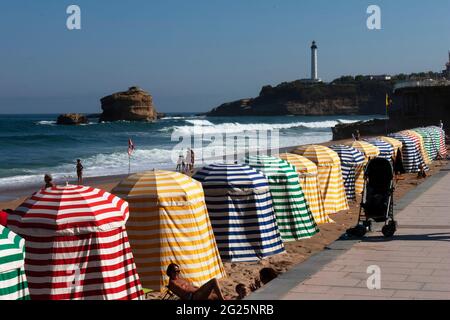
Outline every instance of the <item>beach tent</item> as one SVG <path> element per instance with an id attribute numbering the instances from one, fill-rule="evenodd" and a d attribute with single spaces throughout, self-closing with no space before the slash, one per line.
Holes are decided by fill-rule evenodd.
<path id="1" fill-rule="evenodd" d="M 411 130 L 415 132 L 421 136 L 423 140 L 425 150 L 429 159 L 432 161 L 436 159 L 439 151 L 439 137 L 438 135 L 436 140 L 438 143 L 436 146 L 433 139 L 432 132 L 424 128 L 416 128 Z"/>
<path id="2" fill-rule="evenodd" d="M 308 145 L 304 146 L 301 146 L 292 151 L 293 153 L 301 155 L 307 158 L 316 164 L 318 168 L 318 177 L 320 189 L 324 203 L 325 211 L 328 214 L 336 213 L 340 211 L 349 209 L 344 187 L 341 169 L 340 159 L 337 153 L 327 147 L 320 145 Z"/>
<path id="3" fill-rule="evenodd" d="M 416 144 L 414 140 L 407 136 L 396 133 L 388 135 L 391 137 L 401 142 L 402 142 L 402 160 L 405 171 L 409 173 L 417 173 L 420 165 L 424 163 Z"/>
<path id="4" fill-rule="evenodd" d="M 288 162 L 295 167 L 299 176 L 300 185 L 303 191 L 306 200 L 313 215 L 314 219 L 317 224 L 329 223 L 334 222 L 325 211 L 322 197 L 319 186 L 317 166 L 310 160 L 300 155 L 289 153 L 284 153 L 279 155 L 280 158 Z"/>
<path id="5" fill-rule="evenodd" d="M 352 147 L 344 145 L 334 145 L 329 148 L 337 153 L 340 158 L 342 174 L 344 182 L 344 186 L 346 191 L 347 197 L 350 201 L 356 199 L 356 193 L 355 189 L 356 177 L 360 176 L 363 178 L 364 172 L 364 167 L 367 162 L 363 153 L 356 149 Z M 361 181 L 362 183 L 358 188 L 362 193 L 363 187 L 363 179 Z"/>
<path id="6" fill-rule="evenodd" d="M 430 127 L 421 128 L 424 130 L 428 132 L 429 132 L 430 136 L 431 136 L 433 145 L 437 152 L 436 156 L 439 155 L 444 158 L 446 157 L 447 151 L 445 143 L 445 133 L 440 127 L 434 126 L 428 126 Z"/>
<path id="7" fill-rule="evenodd" d="M 427 171 L 428 169 L 427 165 L 431 163 L 431 162 L 425 149 L 424 142 L 423 138 L 417 133 L 411 130 L 404 130 L 397 133 L 407 136 L 412 139 L 415 143 L 418 150 L 421 158 L 426 167 Z"/>
<path id="8" fill-rule="evenodd" d="M 363 153 L 365 157 L 365 163 L 363 167 L 356 170 L 355 190 L 356 194 L 362 194 L 364 187 L 364 171 L 363 169 L 369 160 L 373 159 L 379 156 L 380 152 L 378 147 L 365 141 L 354 141 L 348 144 L 349 146 L 354 148 Z M 341 164 L 342 166 L 342 161 Z"/>
<path id="9" fill-rule="evenodd" d="M 25 270 L 32 299 L 49 300 L 78 299 L 113 300 L 143 299 L 143 292 L 128 240 L 125 224 L 129 214 L 127 202 L 103 190 L 84 186 L 72 186 L 68 185 L 43 189 L 34 194 L 8 216 L 8 226 L 25 240 L 26 257 L 25 262 Z"/>
<path id="10" fill-rule="evenodd" d="M 25 255 L 24 240 L 7 228 L 1 225 L 0 226 L 0 300 L 30 300 L 28 286 L 24 269 L 24 261 Z"/>
<path id="11" fill-rule="evenodd" d="M 391 137 L 381 136 L 377 137 L 377 139 L 378 139 L 388 143 L 392 146 L 394 150 L 394 154 L 393 158 L 396 159 L 399 150 L 401 151 L 403 147 L 403 143 L 399 140 L 395 139 Z"/>
<path id="12" fill-rule="evenodd" d="M 245 158 L 245 162 L 251 167 L 263 173 L 268 179 L 278 225 L 283 241 L 293 241 L 311 237 L 319 231 L 313 217 L 309 207 L 306 202 L 304 194 L 299 183 L 299 177 L 294 167 L 286 161 L 278 158 L 267 156 L 250 156 Z"/>
<path id="13" fill-rule="evenodd" d="M 132 175 L 126 178 L 113 189 L 114 193 L 129 202 L 130 210 L 130 217 L 127 223 L 127 229 L 137 268 L 144 288 L 159 291 L 163 291 L 169 280 L 165 271 L 171 262 L 179 265 L 183 277 L 195 285 L 200 286 L 211 279 L 225 276 L 223 265 L 219 254 L 205 203 L 204 194 L 201 183 L 181 173 L 159 170 L 153 170 Z"/>
<path id="14" fill-rule="evenodd" d="M 284 247 L 277 224 L 268 182 L 266 177 L 261 173 L 251 168 L 247 165 L 235 164 L 211 164 L 197 171 L 193 177 L 202 183 L 209 215 L 217 244 L 222 259 L 235 262 L 242 261 L 257 261 L 263 258 L 284 252 Z"/>
<path id="15" fill-rule="evenodd" d="M 394 147 L 390 144 L 389 143 L 379 139 L 372 138 L 370 139 L 364 140 L 377 147 L 380 153 L 379 153 L 378 157 L 383 158 L 389 160 L 392 164 L 395 154 Z M 400 141 L 400 149 L 402 145 Z"/>

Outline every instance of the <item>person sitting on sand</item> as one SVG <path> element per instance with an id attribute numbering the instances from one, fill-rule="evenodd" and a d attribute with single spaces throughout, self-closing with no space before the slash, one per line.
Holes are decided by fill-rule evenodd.
<path id="1" fill-rule="evenodd" d="M 248 295 L 248 291 L 246 286 L 244 285 L 246 284 L 239 283 L 235 288 L 236 292 L 238 295 L 238 300 L 242 300 Z"/>
<path id="2" fill-rule="evenodd" d="M 255 280 L 255 283 L 250 286 L 251 291 L 255 291 L 258 289 L 263 285 L 265 285 L 277 277 L 278 277 L 278 272 L 276 271 L 272 268 L 264 268 L 260 270 L 259 275 L 259 279 Z"/>
<path id="3" fill-rule="evenodd" d="M 419 170 L 417 178 L 419 179 L 426 178 L 427 176 L 425 169 L 425 166 L 422 164 L 419 165 Z"/>
<path id="4" fill-rule="evenodd" d="M 171 291 L 183 300 L 225 300 L 225 299 L 222 293 L 218 282 L 215 278 L 209 281 L 199 288 L 194 286 L 192 283 L 180 277 L 180 268 L 176 263 L 171 263 L 168 267 L 166 273 L 169 278 L 169 282 L 168 289 Z"/>
<path id="5" fill-rule="evenodd" d="M 53 180 L 52 176 L 49 174 L 45 174 L 44 178 L 45 186 L 44 184 L 44 189 L 51 188 L 55 186 L 55 185 L 52 180 Z"/>
<path id="6" fill-rule="evenodd" d="M 77 171 L 78 185 L 81 185 L 83 182 L 83 171 L 84 167 L 83 166 L 80 159 L 77 159 L 77 163 L 76 168 Z"/>

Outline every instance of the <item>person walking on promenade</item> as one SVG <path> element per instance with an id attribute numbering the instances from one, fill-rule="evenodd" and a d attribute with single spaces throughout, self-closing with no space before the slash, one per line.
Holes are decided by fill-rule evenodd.
<path id="1" fill-rule="evenodd" d="M 84 168 L 82 164 L 80 159 L 77 159 L 77 162 L 76 167 L 77 173 L 78 185 L 81 185 L 83 182 L 83 170 Z"/>
<path id="2" fill-rule="evenodd" d="M 45 186 L 44 184 L 44 189 L 51 188 L 55 186 L 55 185 L 52 180 L 53 180 L 52 176 L 49 174 L 45 174 L 44 178 Z"/>

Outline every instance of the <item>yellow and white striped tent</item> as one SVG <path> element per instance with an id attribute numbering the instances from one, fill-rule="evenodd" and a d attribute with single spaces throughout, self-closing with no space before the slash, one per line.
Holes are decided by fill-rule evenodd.
<path id="1" fill-rule="evenodd" d="M 312 213 L 314 219 L 317 224 L 330 223 L 334 222 L 325 211 L 325 208 L 319 186 L 317 166 L 310 160 L 300 155 L 289 153 L 284 153 L 279 155 L 280 158 L 288 162 L 295 167 L 299 175 L 299 181 L 309 207 Z"/>
<path id="2" fill-rule="evenodd" d="M 307 145 L 305 146 L 301 146 L 295 149 L 293 153 L 301 155 L 307 158 L 316 164 L 318 168 L 318 179 L 326 214 L 332 214 L 344 210 L 348 210 L 349 208 L 345 192 L 340 161 L 338 154 L 329 148 L 321 145 Z"/>
<path id="3" fill-rule="evenodd" d="M 365 158 L 365 162 L 363 166 L 358 166 L 355 173 L 356 175 L 355 186 L 355 190 L 356 194 L 362 194 L 364 187 L 364 171 L 367 164 L 369 160 L 376 158 L 380 153 L 379 148 L 367 142 L 363 141 L 353 141 L 353 142 L 346 144 L 358 150 L 364 154 Z"/>
<path id="4" fill-rule="evenodd" d="M 376 138 L 379 139 L 388 143 L 394 148 L 394 159 L 398 158 L 397 157 L 397 154 L 400 149 L 400 152 L 403 146 L 403 143 L 399 140 L 390 137 L 380 136 Z"/>
<path id="5" fill-rule="evenodd" d="M 174 172 L 154 170 L 133 175 L 123 180 L 112 192 L 125 200 L 129 202 L 130 215 L 126 226 L 136 265 L 143 287 L 161 292 L 168 283 L 168 278 L 165 273 L 169 263 L 177 263 L 180 267 L 182 276 L 198 287 L 213 278 L 220 278 L 226 276 L 217 247 L 204 199 L 204 194 L 201 183 L 183 174 Z"/>

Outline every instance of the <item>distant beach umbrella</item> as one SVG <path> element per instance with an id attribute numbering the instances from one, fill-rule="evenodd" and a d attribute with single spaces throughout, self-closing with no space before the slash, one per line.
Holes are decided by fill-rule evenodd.
<path id="1" fill-rule="evenodd" d="M 301 155 L 307 158 L 317 165 L 318 169 L 318 176 L 319 184 L 326 213 L 330 214 L 349 209 L 343 181 L 340 159 L 337 153 L 327 147 L 320 145 L 308 145 L 304 146 L 301 146 L 292 151 L 292 153 Z"/>
<path id="2" fill-rule="evenodd" d="M 414 141 L 419 152 L 419 154 L 423 161 L 425 165 L 426 166 L 431 163 L 431 161 L 425 149 L 424 141 L 421 135 L 411 130 L 404 130 L 397 133 L 408 136 L 410 138 Z M 428 167 L 426 167 L 426 170 L 428 170 Z"/>
<path id="3" fill-rule="evenodd" d="M 86 299 L 114 300 L 121 299 L 143 299 L 143 292 L 130 247 L 125 226 L 129 214 L 127 202 L 103 190 L 90 187 L 70 186 L 60 186 L 44 189 L 34 194 L 28 199 L 13 213 L 9 215 L 9 227 L 25 239 L 26 256 L 25 267 L 31 298 L 41 300 Z"/>
<path id="4" fill-rule="evenodd" d="M 395 155 L 394 148 L 391 144 L 387 142 L 380 139 L 371 138 L 366 140 L 365 141 L 377 147 L 380 153 L 379 153 L 378 157 L 383 158 L 389 160 L 392 164 Z M 401 149 L 402 143 L 397 140 L 399 144 Z"/>
<path id="5" fill-rule="evenodd" d="M 398 133 L 390 134 L 389 133 L 389 137 L 391 137 L 402 142 L 402 159 L 404 168 L 407 173 L 417 173 L 421 164 L 425 165 L 420 153 L 420 152 L 415 141 L 407 135 L 402 135 Z"/>
<path id="6" fill-rule="evenodd" d="M 348 200 L 352 200 L 356 199 L 356 177 L 363 177 L 364 173 L 364 167 L 367 162 L 365 157 L 363 153 L 356 149 L 352 147 L 344 145 L 334 145 L 329 147 L 338 154 L 341 161 L 342 173 L 346 192 Z M 363 179 L 361 184 L 357 186 L 361 193 L 363 188 Z"/>
<path id="7" fill-rule="evenodd" d="M 391 137 L 381 136 L 380 136 L 376 138 L 387 143 L 388 143 L 393 147 L 394 151 L 394 157 L 392 158 L 396 159 L 398 151 L 400 150 L 401 151 L 403 147 L 403 143 L 400 141 Z"/>
<path id="8" fill-rule="evenodd" d="M 285 252 L 283 243 L 279 232 L 267 178 L 261 173 L 251 168 L 247 165 L 233 164 L 211 164 L 197 171 L 193 178 L 201 182 L 204 190 L 207 207 L 219 251 L 223 260 L 234 261 L 257 261 L 266 257 Z"/>
<path id="9" fill-rule="evenodd" d="M 130 210 L 130 217 L 127 223 L 127 229 L 137 268 L 144 288 L 160 291 L 164 290 L 169 280 L 166 274 L 166 270 L 170 263 L 175 263 L 179 265 L 184 278 L 199 286 L 214 278 L 220 278 L 226 275 L 217 247 L 206 206 L 203 189 L 201 183 L 181 173 L 161 170 L 153 170 L 132 175 L 124 179 L 112 190 L 116 194 L 129 202 Z"/>
<path id="10" fill-rule="evenodd" d="M 308 205 L 313 215 L 314 219 L 317 224 L 330 223 L 334 222 L 326 213 L 322 197 L 319 186 L 317 166 L 310 160 L 300 155 L 289 153 L 284 153 L 279 155 L 280 158 L 288 162 L 295 167 L 299 177 L 300 184 L 305 196 Z"/>
<path id="11" fill-rule="evenodd" d="M 0 300 L 30 300 L 27 280 L 24 269 L 25 249 L 25 243 L 23 239 L 7 228 L 1 225 L 0 226 Z"/>
<path id="12" fill-rule="evenodd" d="M 416 128 L 411 130 L 415 132 L 418 134 L 422 137 L 426 153 L 427 153 L 428 158 L 432 161 L 436 159 L 439 151 L 439 139 L 440 139 L 439 135 L 437 135 L 436 140 L 433 136 L 433 132 L 424 128 Z"/>
<path id="13" fill-rule="evenodd" d="M 300 185 L 298 175 L 294 167 L 287 162 L 278 158 L 266 156 L 249 156 L 244 161 L 251 167 L 262 172 L 268 179 L 274 207 L 277 218 L 277 222 L 283 241 L 293 241 L 311 237 L 319 231 L 315 222 Z"/>

